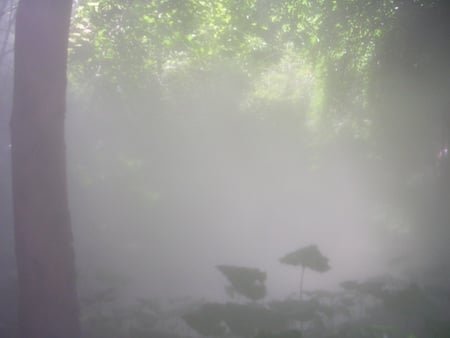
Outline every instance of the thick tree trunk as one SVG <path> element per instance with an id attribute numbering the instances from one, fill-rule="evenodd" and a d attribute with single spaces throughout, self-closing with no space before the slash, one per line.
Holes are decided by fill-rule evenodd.
<path id="1" fill-rule="evenodd" d="M 67 197 L 64 128 L 67 53 L 68 37 L 72 0 L 20 0 L 16 19 L 14 92 L 11 124 L 13 193 L 16 253 L 19 284 L 19 338 L 80 338 L 79 312 L 76 294 L 74 258 Z"/>

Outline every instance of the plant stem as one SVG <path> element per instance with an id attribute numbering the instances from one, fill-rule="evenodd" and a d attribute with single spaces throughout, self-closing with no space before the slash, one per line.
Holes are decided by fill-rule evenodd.
<path id="1" fill-rule="evenodd" d="M 302 300 L 303 286 L 303 281 L 304 277 L 305 267 L 306 266 L 302 265 L 302 270 L 301 275 L 300 286 L 299 299 Z"/>

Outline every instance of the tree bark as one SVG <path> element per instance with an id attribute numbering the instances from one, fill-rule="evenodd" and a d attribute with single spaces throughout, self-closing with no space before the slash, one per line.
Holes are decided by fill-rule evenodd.
<path id="1" fill-rule="evenodd" d="M 19 338 L 80 338 L 79 310 L 76 292 L 74 258 L 67 192 L 64 130 L 67 56 L 68 38 L 72 0 L 21 0 L 18 7 L 16 19 L 14 89 L 11 125 L 12 161 L 12 177 L 16 255 L 18 272 L 19 294 Z"/>

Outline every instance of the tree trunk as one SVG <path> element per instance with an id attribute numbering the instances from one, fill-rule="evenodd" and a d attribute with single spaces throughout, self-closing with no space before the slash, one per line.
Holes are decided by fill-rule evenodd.
<path id="1" fill-rule="evenodd" d="M 19 338 L 80 338 L 79 311 L 76 294 L 74 258 L 67 193 L 64 130 L 67 55 L 68 37 L 72 0 L 21 0 L 17 11 L 15 37 L 15 61 L 13 107 L 11 122 L 12 164 L 12 176 L 16 254 L 19 286 Z"/>

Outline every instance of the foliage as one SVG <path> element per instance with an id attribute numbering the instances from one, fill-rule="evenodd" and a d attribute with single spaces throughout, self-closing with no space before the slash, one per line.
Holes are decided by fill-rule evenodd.
<path id="1" fill-rule="evenodd" d="M 257 331 L 280 331 L 286 324 L 286 318 L 277 313 L 260 306 L 252 305 L 246 305 L 230 303 L 223 304 L 217 303 L 206 303 L 196 310 L 183 316 L 183 318 L 191 328 L 204 335 L 217 337 L 223 335 L 227 332 L 231 332 L 240 337 L 252 337 Z"/>
<path id="2" fill-rule="evenodd" d="M 82 313 L 83 325 L 86 337 L 98 337 L 122 335 L 124 336 L 129 335 L 131 331 L 152 331 L 161 314 L 156 302 L 148 300 L 143 300 L 134 305 L 128 307 L 120 308 L 115 305 L 116 295 L 116 290 L 112 288 L 97 293 L 82 301 Z"/>
<path id="3" fill-rule="evenodd" d="M 297 61 L 291 61 L 289 67 L 300 61 L 314 68 L 314 75 L 317 85 L 314 89 L 313 120 L 317 127 L 334 126 L 337 122 L 351 124 L 350 117 L 358 129 L 366 128 L 364 120 L 358 117 L 357 111 L 365 108 L 367 98 L 368 76 L 377 41 L 389 28 L 396 9 L 394 0 L 373 1 L 366 5 L 356 0 L 334 1 L 281 1 L 273 2 L 260 0 L 180 1 L 169 0 L 149 2 L 141 1 L 118 2 L 113 0 L 81 1 L 76 11 L 73 25 L 71 54 L 72 76 L 84 83 L 86 77 L 93 79 L 97 85 L 110 85 L 115 92 L 120 83 L 120 93 L 130 95 L 132 89 L 151 86 L 152 90 L 169 90 L 174 84 L 170 81 L 187 81 L 184 75 L 206 70 L 213 65 L 231 59 L 236 67 L 257 82 L 260 72 L 275 65 L 284 57 L 293 51 Z M 278 86 L 277 81 L 271 81 L 273 85 Z M 301 76 L 294 81 L 303 81 Z"/>
<path id="4" fill-rule="evenodd" d="M 300 266 L 308 268 L 314 271 L 321 272 L 327 272 L 330 268 L 327 257 L 323 256 L 316 245 L 309 245 L 287 254 L 281 258 L 280 257 L 280 262 L 284 264 L 296 266 Z"/>
<path id="5" fill-rule="evenodd" d="M 448 322 L 442 315 L 448 310 L 448 306 L 437 311 L 437 307 L 445 304 L 441 299 L 435 299 L 436 290 L 421 288 L 406 283 L 408 282 L 383 277 L 345 284 L 359 285 L 357 294 L 352 287 L 349 291 L 331 293 L 318 290 L 308 293 L 311 298 L 303 301 L 294 299 L 274 300 L 264 304 L 204 303 L 200 305 L 186 304 L 171 312 L 162 308 L 158 301 L 143 299 L 128 306 L 122 306 L 114 300 L 114 290 L 107 290 L 94 295 L 88 300 L 83 302 L 83 317 L 86 337 L 100 337 L 120 334 L 124 336 L 143 337 L 153 336 L 162 337 L 185 337 L 191 332 L 185 329 L 180 330 L 180 324 L 169 326 L 160 324 L 170 320 L 174 323 L 177 315 L 193 330 L 204 336 L 213 337 L 281 338 L 314 337 L 381 338 L 387 336 L 394 338 L 427 337 L 446 337 L 448 333 Z M 356 313 L 352 310 L 363 305 L 367 310 L 357 315 L 347 315 L 343 321 L 342 313 Z M 308 325 L 301 331 L 292 329 L 302 322 Z M 355 302 L 343 302 L 346 297 L 354 297 Z M 342 312 L 341 306 L 347 310 Z"/>
<path id="6" fill-rule="evenodd" d="M 435 294 L 434 287 L 420 287 L 405 280 L 400 280 L 387 276 L 382 276 L 361 282 L 353 281 L 347 281 L 340 284 L 346 290 L 344 294 L 348 294 L 354 301 L 352 306 L 363 310 L 351 321 L 341 326 L 338 336 L 353 337 L 363 336 L 372 337 L 381 337 L 386 334 L 393 337 L 405 337 L 413 333 L 417 336 L 433 336 L 434 332 L 446 332 L 447 326 L 443 324 L 442 317 L 449 307 L 433 296 Z"/>
<path id="7" fill-rule="evenodd" d="M 244 267 L 225 265 L 216 266 L 220 272 L 224 274 L 224 275 L 231 284 L 227 289 L 228 293 L 232 296 L 237 293 L 253 301 L 259 300 L 265 297 L 266 293 L 266 287 L 264 283 L 267 277 L 266 273 L 257 269 Z"/>
<path id="8" fill-rule="evenodd" d="M 309 300 L 307 301 L 303 300 L 288 299 L 284 300 L 278 301 L 273 301 L 269 304 L 269 308 L 275 312 L 283 314 L 291 323 L 300 322 L 305 322 L 310 321 L 317 320 L 321 321 L 321 316 L 324 315 L 326 316 L 328 311 L 327 312 L 326 306 L 321 304 L 315 300 Z"/>
<path id="9" fill-rule="evenodd" d="M 120 84 L 124 91 L 131 84 L 145 86 L 149 80 L 156 81 L 156 85 L 166 86 L 165 82 L 171 74 L 181 74 L 192 67 L 199 69 L 205 69 L 212 59 L 238 58 L 240 62 L 244 62 L 248 55 L 267 46 L 262 40 L 253 34 L 256 28 L 253 11 L 255 10 L 253 1 L 240 2 L 238 7 L 233 1 L 176 1 L 170 0 L 150 2 L 142 1 L 120 3 L 113 0 L 101 0 L 94 2 L 85 2 L 80 4 L 77 10 L 72 37 L 72 61 L 74 73 L 83 76 L 91 74 L 114 85 Z"/>
<path id="10" fill-rule="evenodd" d="M 118 299 L 117 290 L 111 288 L 93 294 L 88 298 L 82 299 L 83 337 L 89 338 L 108 337 L 134 337 L 139 338 L 152 337 L 169 338 L 184 337 L 189 329 L 183 322 L 179 317 L 178 311 L 182 311 L 182 309 L 177 309 L 173 311 L 163 308 L 159 300 L 142 298 L 125 305 Z"/>
<path id="11" fill-rule="evenodd" d="M 282 331 L 277 333 L 273 333 L 261 332 L 254 338 L 301 338 L 302 336 L 301 331 L 295 330 L 285 330 L 287 331 Z"/>

